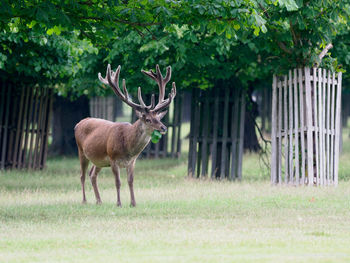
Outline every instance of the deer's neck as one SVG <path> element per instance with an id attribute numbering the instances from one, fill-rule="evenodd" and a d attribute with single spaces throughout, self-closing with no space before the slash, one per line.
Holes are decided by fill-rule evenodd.
<path id="1" fill-rule="evenodd" d="M 153 130 L 148 128 L 142 121 L 138 120 L 132 125 L 132 131 L 129 135 L 130 141 L 129 139 L 130 145 L 130 151 L 132 155 L 136 155 L 140 154 L 147 145 L 149 143 Z"/>

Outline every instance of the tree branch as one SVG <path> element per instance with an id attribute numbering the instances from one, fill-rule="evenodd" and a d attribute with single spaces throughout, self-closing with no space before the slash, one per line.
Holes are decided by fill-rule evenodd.
<path id="1" fill-rule="evenodd" d="M 330 42 L 322 51 L 319 55 L 319 58 L 320 62 L 327 53 L 329 49 L 333 48 L 333 46 Z"/>
<path id="2" fill-rule="evenodd" d="M 296 35 L 291 21 L 289 21 L 290 29 L 292 35 L 294 46 L 298 46 L 297 45 L 298 40 Z"/>
<path id="3" fill-rule="evenodd" d="M 327 53 L 329 50 L 329 49 L 333 48 L 333 46 L 330 42 L 322 51 L 319 55 L 318 58 L 319 58 L 319 62 L 315 63 L 314 66 L 314 67 L 318 68 L 317 67 L 320 65 L 323 58 Z"/>
<path id="4" fill-rule="evenodd" d="M 284 51 L 289 54 L 292 54 L 293 53 L 291 49 L 287 48 L 283 42 L 281 42 L 277 41 L 278 46 Z"/>

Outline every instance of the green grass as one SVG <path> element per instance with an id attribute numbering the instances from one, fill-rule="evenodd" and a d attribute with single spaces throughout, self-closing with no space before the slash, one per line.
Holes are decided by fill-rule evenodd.
<path id="1" fill-rule="evenodd" d="M 213 181 L 188 179 L 185 175 L 187 170 L 186 155 L 177 160 L 139 160 L 136 166 L 135 191 L 137 204 L 136 208 L 129 208 L 129 193 L 124 170 L 122 176 L 122 208 L 116 208 L 116 194 L 113 177 L 109 169 L 103 169 L 99 177 L 99 187 L 103 204 L 99 206 L 95 205 L 95 199 L 88 179 L 87 190 L 88 205 L 82 205 L 79 175 L 79 163 L 77 159 L 59 159 L 49 160 L 47 170 L 40 172 L 11 171 L 1 172 L 0 179 L 0 262 L 184 262 L 350 262 L 350 256 L 350 165 L 350 140 L 345 135 L 344 150 L 341 158 L 340 171 L 341 180 L 338 187 L 274 187 L 269 184 L 268 169 L 259 166 L 259 159 L 257 155 L 246 155 L 244 159 L 242 182 Z"/>

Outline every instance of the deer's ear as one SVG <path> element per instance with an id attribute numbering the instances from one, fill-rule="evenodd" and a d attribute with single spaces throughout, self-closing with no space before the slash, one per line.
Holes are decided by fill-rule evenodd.
<path id="1" fill-rule="evenodd" d="M 158 114 L 158 116 L 161 120 L 167 113 L 167 110 L 165 111 L 164 111 Z"/>
<path id="2" fill-rule="evenodd" d="M 140 111 L 136 110 L 135 111 L 136 116 L 140 119 L 142 119 L 143 115 Z"/>

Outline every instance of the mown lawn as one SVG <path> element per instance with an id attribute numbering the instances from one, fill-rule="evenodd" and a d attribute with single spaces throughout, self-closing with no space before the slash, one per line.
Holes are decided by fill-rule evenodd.
<path id="1" fill-rule="evenodd" d="M 156 161 L 140 160 L 137 164 L 135 184 L 137 208 L 129 208 L 129 193 L 124 172 L 122 176 L 122 208 L 116 208 L 116 195 L 113 177 L 109 169 L 104 169 L 99 177 L 99 186 L 103 204 L 99 206 L 95 205 L 95 198 L 89 181 L 87 179 L 87 191 L 88 205 L 82 205 L 79 175 L 79 163 L 77 159 L 59 159 L 49 160 L 47 170 L 40 172 L 2 171 L 0 177 L 0 262 L 202 262 L 350 262 L 350 161 L 350 144 L 346 138 L 340 169 L 341 180 L 338 187 L 272 187 L 269 182 L 268 171 L 259 167 L 259 158 L 255 155 L 246 155 L 244 161 L 243 182 L 236 182 L 195 180 L 186 178 L 186 155 L 179 160 L 166 160 Z"/>

